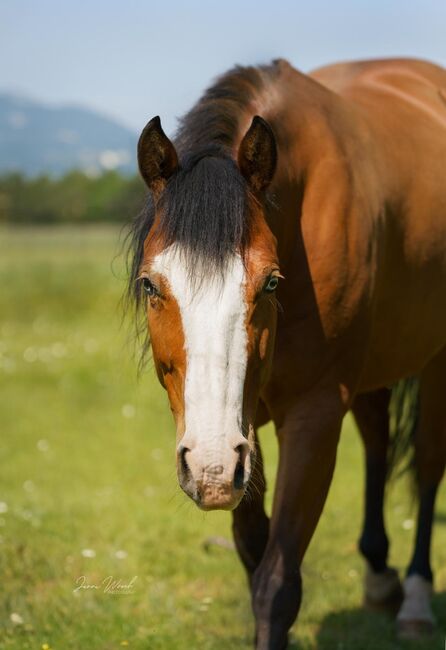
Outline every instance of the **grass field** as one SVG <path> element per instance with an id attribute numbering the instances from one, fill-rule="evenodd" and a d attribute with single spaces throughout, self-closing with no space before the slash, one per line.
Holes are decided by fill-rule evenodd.
<path id="1" fill-rule="evenodd" d="M 124 285 L 122 263 L 110 264 L 117 250 L 118 231 L 111 229 L 0 230 L 0 532 L 0 649 L 107 650 L 122 648 L 158 650 L 191 649 L 250 649 L 253 625 L 245 577 L 235 552 L 218 546 L 205 550 L 203 543 L 211 534 L 230 538 L 230 515 L 221 512 L 202 514 L 180 491 L 175 480 L 174 433 L 167 401 L 150 367 L 138 382 L 127 330 L 120 325 L 119 298 Z M 292 648 L 330 650 L 388 650 L 396 648 L 443 649 L 446 627 L 446 485 L 440 491 L 433 549 L 437 593 L 434 604 L 440 631 L 424 644 L 397 644 L 391 620 L 361 610 L 363 564 L 355 548 L 362 515 L 363 474 L 361 448 L 351 420 L 346 419 L 335 477 L 325 511 L 304 563 L 304 600 L 298 623 L 293 629 Z M 412 547 L 414 511 L 404 479 L 390 490 L 387 509 L 392 563 L 403 572 Z M 261 431 L 271 495 L 277 447 L 271 427 Z M 77 589 L 80 575 L 100 589 Z M 102 584 L 109 575 L 118 581 L 112 594 Z"/>

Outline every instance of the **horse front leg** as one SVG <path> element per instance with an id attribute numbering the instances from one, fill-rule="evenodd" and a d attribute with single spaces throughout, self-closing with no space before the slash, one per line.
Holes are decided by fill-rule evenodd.
<path id="1" fill-rule="evenodd" d="M 256 460 L 248 489 L 241 503 L 232 513 L 232 528 L 234 540 L 240 558 L 246 570 L 250 587 L 252 583 L 252 577 L 262 558 L 268 539 L 269 521 L 264 508 L 264 498 L 266 490 L 266 482 L 264 474 L 262 451 L 256 434 Z"/>
<path id="2" fill-rule="evenodd" d="M 262 560 L 253 577 L 252 588 L 252 602 L 256 623 L 256 650 L 284 650 L 287 646 L 289 629 L 297 616 L 301 600 L 301 580 L 300 567 L 304 554 L 313 534 L 325 501 L 335 466 L 336 451 L 343 415 L 343 409 L 336 394 L 322 394 L 305 397 L 305 402 L 287 410 L 282 422 L 278 422 L 277 431 L 279 443 L 279 463 L 268 542 Z"/>

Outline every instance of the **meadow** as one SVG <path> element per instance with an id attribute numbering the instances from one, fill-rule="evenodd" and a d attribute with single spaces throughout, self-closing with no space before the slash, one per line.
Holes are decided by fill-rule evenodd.
<path id="1" fill-rule="evenodd" d="M 125 272 L 119 254 L 119 229 L 110 227 L 76 228 L 0 229 L 0 648 L 19 650 L 109 650 L 127 647 L 136 650 L 220 650 L 252 648 L 253 624 L 244 572 L 233 549 L 205 544 L 211 535 L 230 539 L 230 515 L 220 512 L 203 514 L 179 491 L 175 474 L 174 431 L 166 396 L 158 384 L 150 364 L 138 380 L 129 326 L 122 324 L 119 300 L 125 285 Z M 398 643 L 391 619 L 361 609 L 363 563 L 356 549 L 362 517 L 363 471 L 362 449 L 352 419 L 346 417 L 336 471 L 328 502 L 303 565 L 304 599 L 298 623 L 293 627 L 291 648 L 303 650 L 389 650 L 398 648 L 441 650 L 446 632 L 446 483 L 442 486 L 438 502 L 433 548 L 436 591 L 434 608 L 440 628 L 434 637 L 422 643 Z M 388 489 L 387 518 L 391 539 L 391 561 L 402 573 L 411 553 L 415 512 L 407 480 L 402 479 Z M 271 500 L 277 454 L 273 429 L 268 425 L 261 432 L 268 477 L 268 508 Z"/>

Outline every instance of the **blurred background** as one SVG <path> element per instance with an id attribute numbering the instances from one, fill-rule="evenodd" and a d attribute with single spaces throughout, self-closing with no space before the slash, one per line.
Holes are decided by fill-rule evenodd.
<path id="1" fill-rule="evenodd" d="M 144 2 L 44 0 L 2 0 L 0 4 L 0 578 L 0 648 L 32 649 L 189 648 L 251 648 L 252 620 L 243 571 L 232 549 L 208 544 L 210 536 L 230 539 L 230 517 L 224 513 L 201 514 L 180 492 L 175 476 L 174 433 L 166 398 L 156 381 L 150 363 L 138 381 L 133 353 L 131 318 L 124 319 L 120 301 L 126 277 L 122 248 L 122 226 L 134 216 L 144 201 L 144 188 L 136 174 L 135 146 L 139 132 L 150 118 L 160 114 L 166 133 L 173 135 L 177 121 L 215 77 L 236 64 L 256 64 L 282 56 L 303 71 L 338 60 L 412 55 L 446 65 L 446 3 L 440 0 L 350 0 L 301 2 L 252 0 Z M 362 517 L 362 453 L 352 421 L 347 418 L 333 488 L 304 566 L 305 598 L 298 625 L 293 632 L 293 648 L 395 649 L 392 622 L 361 610 L 362 563 L 355 548 Z M 388 522 L 392 537 L 392 562 L 403 572 L 411 551 L 415 514 L 407 483 L 402 479 L 389 490 Z M 438 592 L 434 602 L 440 633 L 419 648 L 442 648 L 446 619 L 446 498 L 444 485 L 439 496 L 433 553 Z M 269 477 L 268 509 L 274 480 L 276 449 L 271 427 L 261 431 Z M 106 590 L 110 575 L 116 586 Z"/>
<path id="2" fill-rule="evenodd" d="M 152 116 L 160 115 L 167 134 L 174 134 L 177 119 L 194 103 L 213 78 L 235 64 L 264 63 L 280 56 L 304 71 L 337 60 L 400 55 L 426 58 L 441 64 L 445 63 L 446 4 L 440 0 L 413 1 L 353 0 L 298 2 L 283 0 L 277 2 L 229 0 L 223 3 L 173 0 L 167 10 L 163 2 L 123 2 L 95 0 L 88 3 L 18 0 L 0 3 L 0 53 L 2 64 L 0 85 L 0 223 L 123 221 L 133 214 L 142 188 L 135 179 L 135 145 L 138 133 Z"/>

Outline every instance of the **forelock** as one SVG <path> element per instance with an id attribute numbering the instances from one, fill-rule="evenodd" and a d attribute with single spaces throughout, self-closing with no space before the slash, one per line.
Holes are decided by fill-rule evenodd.
<path id="1" fill-rule="evenodd" d="M 158 228 L 167 247 L 175 242 L 182 252 L 185 271 L 191 278 L 201 277 L 205 274 L 214 274 L 223 272 L 229 259 L 236 253 L 243 254 L 248 242 L 248 191 L 246 183 L 236 164 L 231 158 L 219 156 L 214 151 L 195 154 L 184 160 L 179 170 L 169 181 L 159 203 L 159 215 Z"/>

